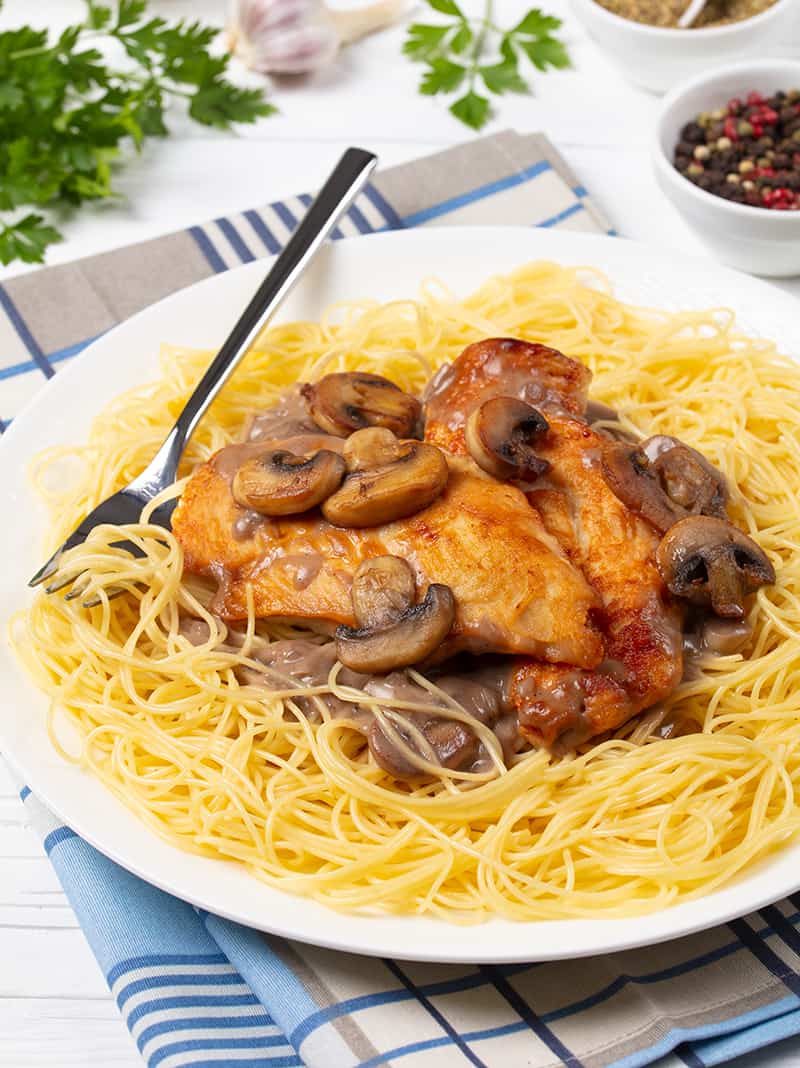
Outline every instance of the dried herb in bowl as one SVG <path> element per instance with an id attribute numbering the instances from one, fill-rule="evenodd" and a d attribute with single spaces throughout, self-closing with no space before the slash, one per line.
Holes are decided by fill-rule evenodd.
<path id="1" fill-rule="evenodd" d="M 683 126 L 673 157 L 674 167 L 686 178 L 705 191 L 740 204 L 774 210 L 800 211 L 800 88 L 767 95 L 755 92 L 729 100 L 725 106 L 700 114 Z"/>
<path id="2" fill-rule="evenodd" d="M 598 4 L 613 13 L 623 18 L 649 25 L 666 28 L 675 28 L 688 6 L 690 0 L 595 0 Z M 708 0 L 706 6 L 688 29 L 692 30 L 707 27 L 717 26 L 745 20 L 761 13 L 773 5 L 777 0 Z"/>

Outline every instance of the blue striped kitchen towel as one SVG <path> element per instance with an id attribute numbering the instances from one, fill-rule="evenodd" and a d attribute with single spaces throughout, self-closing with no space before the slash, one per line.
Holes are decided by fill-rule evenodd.
<path id="1" fill-rule="evenodd" d="M 308 1068 L 556 1068 L 710 1067 L 800 1031 L 800 896 L 713 930 L 655 947 L 572 962 L 497 967 L 420 964 L 356 957 L 267 936 L 195 909 L 143 882 L 98 853 L 23 788 L 20 796 L 66 891 L 137 1046 L 149 1068 L 278 1068 L 304 1065 Z M 278 249 L 309 198 L 300 196 L 137 246 L 13 279 L 0 287 L 0 402 L 7 417 L 67 359 L 116 322 L 181 286 Z M 341 225 L 338 236 L 413 225 L 511 222 L 608 232 L 608 225 L 544 138 L 501 134 L 381 173 Z"/>

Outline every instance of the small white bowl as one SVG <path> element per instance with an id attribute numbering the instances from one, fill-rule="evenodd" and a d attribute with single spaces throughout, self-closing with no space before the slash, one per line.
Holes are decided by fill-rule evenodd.
<path id="1" fill-rule="evenodd" d="M 687 222 L 720 260 L 748 273 L 776 277 L 800 275 L 800 211 L 778 211 L 734 203 L 700 189 L 677 171 L 672 162 L 673 152 L 683 126 L 701 112 L 723 107 L 731 97 L 741 97 L 754 90 L 768 95 L 780 90 L 800 89 L 800 62 L 785 60 L 761 60 L 730 65 L 676 87 L 662 102 L 652 149 L 655 174 L 660 187 Z"/>
<path id="2" fill-rule="evenodd" d="M 629 20 L 612 13 L 594 0 L 570 0 L 573 12 L 596 43 L 632 82 L 656 92 L 664 92 L 683 79 L 699 74 L 713 66 L 748 56 L 763 56 L 767 48 L 777 40 L 783 40 L 787 24 L 798 16 L 797 0 L 778 0 L 763 12 L 749 19 L 716 27 L 681 29 L 656 27 Z"/>

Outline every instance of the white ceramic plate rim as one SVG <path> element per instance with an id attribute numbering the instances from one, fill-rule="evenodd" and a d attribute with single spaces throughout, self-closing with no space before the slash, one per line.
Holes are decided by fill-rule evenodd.
<path id="1" fill-rule="evenodd" d="M 791 844 L 722 890 L 645 917 L 620 920 L 586 919 L 517 923 L 496 919 L 468 929 L 425 917 L 341 915 L 311 901 L 268 888 L 238 865 L 191 855 L 159 839 L 91 776 L 63 761 L 48 743 L 44 729 L 45 700 L 17 664 L 4 636 L 0 651 L 4 698 L 0 719 L 0 747 L 21 778 L 54 813 L 107 856 L 158 887 L 207 910 L 258 929 L 326 947 L 402 959 L 473 963 L 529 961 L 578 957 L 655 943 L 707 928 L 762 907 L 800 888 L 800 844 Z M 622 297 L 669 308 L 731 305 L 750 332 L 777 339 L 784 351 L 800 355 L 796 302 L 780 290 L 702 259 L 690 259 L 616 238 L 534 229 L 490 227 L 443 227 L 359 238 L 327 246 L 290 300 L 281 317 L 314 316 L 331 298 L 413 296 L 422 278 L 436 274 L 462 293 L 492 274 L 540 257 L 606 269 Z M 44 445 L 82 441 L 95 411 L 124 388 L 155 378 L 155 358 L 162 340 L 210 349 L 220 343 L 265 271 L 263 261 L 206 280 L 148 308 L 95 342 L 37 394 L 0 441 L 0 476 L 6 489 L 7 521 L 0 528 L 0 601 L 10 613 L 28 602 L 25 580 L 38 566 L 45 516 L 23 472 L 32 455 Z"/>

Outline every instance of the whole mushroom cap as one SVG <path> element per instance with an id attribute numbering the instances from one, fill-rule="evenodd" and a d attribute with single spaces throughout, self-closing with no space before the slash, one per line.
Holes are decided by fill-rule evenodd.
<path id="1" fill-rule="evenodd" d="M 301 392 L 308 402 L 311 416 L 320 428 L 330 434 L 343 437 L 366 427 L 384 427 L 399 437 L 413 436 L 418 426 L 421 413 L 421 405 L 418 399 L 403 391 L 394 383 L 382 376 L 364 372 L 329 373 L 316 383 L 303 385 Z"/>
<path id="2" fill-rule="evenodd" d="M 742 619 L 746 612 L 745 597 L 764 585 L 774 584 L 776 578 L 774 568 L 766 555 L 757 543 L 727 520 L 705 516 L 690 516 L 674 524 L 662 539 L 656 551 L 656 564 L 665 584 L 672 593 L 697 605 L 710 606 L 717 615 L 725 618 Z"/>

